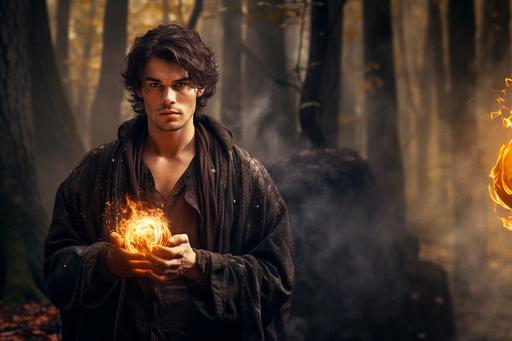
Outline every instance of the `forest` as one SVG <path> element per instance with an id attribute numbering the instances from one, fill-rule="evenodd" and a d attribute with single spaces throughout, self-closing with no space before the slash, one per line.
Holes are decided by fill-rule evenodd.
<path id="1" fill-rule="evenodd" d="M 496 165 L 503 165 L 499 177 L 504 183 L 512 178 L 506 171 L 512 164 L 496 162 L 502 145 L 509 143 L 508 104 L 512 100 L 511 79 L 511 2 L 505 0 L 21 0 L 0 0 L 0 170 L 0 340 L 59 339 L 60 327 L 57 309 L 49 303 L 43 278 L 43 250 L 57 188 L 88 151 L 116 139 L 117 126 L 134 115 L 121 79 L 127 52 L 136 37 L 159 24 L 176 24 L 196 30 L 214 52 L 221 76 L 215 93 L 204 112 L 228 127 L 235 135 L 235 142 L 264 163 L 288 205 L 295 247 L 295 282 L 287 331 L 292 340 L 512 340 L 512 309 L 508 303 L 512 296 L 512 235 L 508 224 L 512 203 L 512 187 L 496 183 Z"/>

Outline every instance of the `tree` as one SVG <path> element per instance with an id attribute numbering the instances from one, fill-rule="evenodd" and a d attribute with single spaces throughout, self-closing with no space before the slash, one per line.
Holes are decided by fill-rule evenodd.
<path id="1" fill-rule="evenodd" d="M 330 1 L 312 1 L 311 6 L 311 20 L 308 64 L 304 83 L 302 89 L 300 103 L 300 119 L 302 135 L 308 140 L 312 147 L 321 148 L 327 146 L 335 147 L 337 143 L 338 109 L 338 97 L 340 93 L 341 64 L 342 20 L 344 0 Z"/>
<path id="2" fill-rule="evenodd" d="M 270 159 L 277 155 L 270 155 L 271 152 L 282 154 L 284 150 L 290 147 L 295 139 L 295 119 L 295 115 L 290 109 L 291 105 L 290 90 L 287 78 L 287 69 L 284 30 L 283 26 L 285 21 L 284 0 L 273 0 L 271 1 L 248 1 L 247 6 L 247 33 L 246 44 L 242 49 L 245 59 L 243 68 L 245 77 L 243 93 L 245 118 L 244 116 L 243 144 L 262 159 Z M 257 137 L 253 134 L 261 132 Z"/>
<path id="3" fill-rule="evenodd" d="M 323 107 L 321 99 L 322 93 L 322 88 L 321 86 L 324 76 L 326 64 L 329 23 L 329 14 L 327 1 L 321 0 L 311 2 L 311 22 L 308 65 L 305 80 L 302 89 L 300 103 L 300 123 L 302 135 L 309 141 L 312 147 L 319 148 L 324 148 L 327 144 L 322 127 L 322 117 Z"/>
<path id="4" fill-rule="evenodd" d="M 454 210 L 453 214 L 456 241 L 455 248 L 455 274 L 456 286 L 461 293 L 470 290 L 470 281 L 465 277 L 469 274 L 480 272 L 484 263 L 486 242 L 485 235 L 480 226 L 475 226 L 475 222 L 480 221 L 475 209 L 479 204 L 484 205 L 481 200 L 485 195 L 484 174 L 480 174 L 481 164 L 480 151 L 478 145 L 474 143 L 477 131 L 477 123 L 472 102 L 475 92 L 476 81 L 475 58 L 476 53 L 475 42 L 476 28 L 473 1 L 461 0 L 449 0 L 448 6 L 449 67 L 451 80 L 450 102 L 451 104 L 447 120 L 450 128 L 450 149 L 452 157 L 451 178 L 453 189 Z"/>
<path id="5" fill-rule="evenodd" d="M 69 76 L 68 68 L 69 50 L 69 39 L 68 35 L 69 27 L 70 12 L 71 6 L 70 0 L 58 0 L 57 7 L 57 31 L 56 46 L 55 48 L 57 61 L 60 73 L 63 80 L 67 80 Z"/>
<path id="6" fill-rule="evenodd" d="M 84 150 L 71 108 L 60 77 L 50 36 L 47 8 L 44 0 L 33 0 L 31 4 L 31 49 L 31 73 L 32 79 L 31 84 L 35 146 L 36 167 L 40 192 L 42 196 L 44 206 L 49 211 L 53 204 L 54 196 L 57 187 L 69 173 L 83 155 Z"/>
<path id="7" fill-rule="evenodd" d="M 0 297 L 7 302 L 14 302 L 26 299 L 42 300 L 42 244 L 46 223 L 46 216 L 39 197 L 34 158 L 36 152 L 34 135 L 36 124 L 33 119 L 31 98 L 32 86 L 31 62 L 32 58 L 31 26 L 38 23 L 30 16 L 32 4 L 37 9 L 36 1 L 20 0 L 21 1 L 0 2 L 0 31 L 4 34 L 0 35 L 0 47 L 2 54 L 0 61 L 0 118 L 3 122 L 0 126 L 0 158 L 2 165 L 0 169 L 0 208 L 2 219 L 2 225 L 0 231 L 0 280 Z"/>
<path id="8" fill-rule="evenodd" d="M 404 187 L 404 178 L 398 132 L 397 96 L 394 66 L 391 23 L 390 0 L 375 1 L 371 0 L 363 0 L 364 32 L 363 36 L 364 44 L 365 76 L 367 87 L 365 95 L 365 107 L 367 119 L 367 150 L 368 160 L 374 172 L 380 195 L 384 196 L 381 220 L 387 223 L 399 233 L 403 232 L 405 222 L 404 213 L 405 208 Z"/>
<path id="9" fill-rule="evenodd" d="M 195 29 L 198 20 L 203 8 L 203 0 L 195 0 L 194 2 L 194 6 L 188 22 L 187 27 L 189 29 Z"/>
<path id="10" fill-rule="evenodd" d="M 242 72 L 241 63 L 241 19 L 242 17 L 240 0 L 224 0 L 223 5 L 226 9 L 223 15 L 224 36 L 222 50 L 223 48 L 223 76 L 221 97 L 222 107 L 221 116 L 223 123 L 227 125 L 233 132 L 237 138 L 240 138 L 241 130 L 241 85 L 242 81 L 241 70 Z"/>
<path id="11" fill-rule="evenodd" d="M 121 119 L 120 112 L 120 106 L 123 96 L 124 91 L 121 79 L 121 66 L 124 65 L 124 58 L 126 50 L 127 38 L 127 28 L 128 0 L 107 0 L 104 19 L 103 38 L 103 43 L 100 78 L 95 98 L 91 108 L 91 122 L 90 126 L 91 136 L 91 146 L 98 146 L 114 139 L 116 128 Z"/>
<path id="12" fill-rule="evenodd" d="M 493 80 L 492 84 L 496 90 L 502 87 L 504 77 L 508 75 L 508 73 L 510 63 L 508 59 L 510 53 L 508 48 L 510 44 L 510 32 L 509 28 L 510 18 L 510 5 L 508 1 L 494 0 L 488 0 L 483 3 L 484 9 L 482 35 L 483 40 L 482 59 L 484 62 L 484 74 L 491 76 Z"/>
<path id="13" fill-rule="evenodd" d="M 342 74 L 341 69 L 343 20 L 343 8 L 346 0 L 327 1 L 329 15 L 327 37 L 328 42 L 326 56 L 326 64 L 328 68 L 324 75 L 322 84 L 323 94 L 322 99 L 324 111 L 322 122 L 322 128 L 325 133 L 325 137 L 328 145 L 336 148 L 338 139 L 338 126 L 339 106 L 340 102 L 339 98 L 342 92 L 341 86 Z"/>
<path id="14" fill-rule="evenodd" d="M 81 136 L 84 141 L 88 141 L 90 136 L 89 132 L 90 130 L 90 115 L 86 108 L 86 104 L 89 93 L 89 87 L 90 83 L 89 78 L 89 65 L 92 55 L 92 50 L 95 27 L 93 23 L 98 7 L 98 0 L 92 0 L 88 12 L 86 25 L 82 25 L 82 32 L 81 32 L 83 43 L 82 56 L 80 65 L 79 78 L 80 83 L 79 84 L 76 96 L 75 109 L 74 111 L 76 115 L 79 126 L 83 128 Z"/>

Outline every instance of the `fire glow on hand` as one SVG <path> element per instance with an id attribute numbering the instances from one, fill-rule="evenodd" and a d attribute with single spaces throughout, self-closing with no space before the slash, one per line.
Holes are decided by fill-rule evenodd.
<path id="1" fill-rule="evenodd" d="M 498 217 L 502 222 L 504 228 L 512 230 L 512 152 L 512 139 L 507 144 L 502 145 L 495 165 L 491 171 L 490 176 L 492 182 L 489 186 L 489 193 L 491 198 L 495 204 L 506 212 L 505 216 Z M 512 83 L 512 78 L 505 78 L 505 88 L 500 91 L 501 93 L 497 99 L 498 105 L 497 111 L 491 113 L 491 118 L 494 119 L 498 117 L 502 118 L 502 123 L 505 128 L 512 128 L 512 110 L 508 105 L 507 92 Z"/>
<path id="2" fill-rule="evenodd" d="M 122 219 L 117 229 L 117 231 L 124 240 L 125 249 L 129 252 L 136 253 L 134 252 L 146 253 L 151 252 L 155 246 L 168 246 L 171 235 L 169 227 L 169 223 L 162 209 L 156 208 L 146 208 L 143 204 L 135 202 L 127 198 L 127 207 L 124 215 L 127 217 Z"/>

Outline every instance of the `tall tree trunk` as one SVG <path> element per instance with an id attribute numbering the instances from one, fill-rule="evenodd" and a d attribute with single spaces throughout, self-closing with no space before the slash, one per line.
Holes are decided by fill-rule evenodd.
<path id="1" fill-rule="evenodd" d="M 482 200 L 486 194 L 481 190 L 485 188 L 485 173 L 479 174 L 482 169 L 480 154 L 476 141 L 477 133 L 477 124 L 472 102 L 474 101 L 476 80 L 475 59 L 475 38 L 476 28 L 473 1 L 463 0 L 449 0 L 448 5 L 449 45 L 449 61 L 451 81 L 451 91 L 450 96 L 451 106 L 448 119 L 451 139 L 450 149 L 452 154 L 452 167 L 451 171 L 453 184 L 454 218 L 456 242 L 455 249 L 455 277 L 457 289 L 464 293 L 468 288 L 471 280 L 470 275 L 481 271 L 485 257 L 486 240 L 484 230 L 478 224 Z"/>
<path id="2" fill-rule="evenodd" d="M 2 224 L 0 231 L 0 298 L 5 302 L 9 303 L 25 300 L 42 300 L 42 248 L 47 219 L 39 196 L 34 163 L 34 127 L 31 98 L 31 62 L 32 44 L 30 38 L 32 25 L 37 23 L 30 17 L 33 1 L 22 0 L 18 1 L 0 2 L 0 49 L 2 53 L 0 60 L 0 115 L 1 122 L 0 127 L 0 161 L 2 165 L 0 170 L 0 213 Z"/>
<path id="3" fill-rule="evenodd" d="M 421 144 L 418 159 L 427 158 L 428 146 L 431 142 L 435 144 L 435 151 L 436 162 L 441 169 L 441 178 L 434 187 L 437 188 L 438 198 L 442 202 L 446 202 L 446 193 L 449 193 L 450 187 L 450 181 L 444 180 L 450 177 L 449 160 L 446 148 L 449 142 L 447 139 L 449 134 L 447 118 L 445 113 L 450 109 L 445 107 L 447 102 L 447 94 L 446 90 L 447 76 L 444 61 L 443 31 L 442 22 L 441 9 L 439 0 L 430 0 L 427 6 L 428 18 L 426 30 L 426 36 L 424 49 L 425 59 L 423 70 L 423 79 L 425 84 L 424 101 L 424 107 L 430 121 L 421 123 L 419 131 L 422 136 L 422 140 L 426 138 L 423 131 L 425 126 L 431 127 L 435 125 L 435 140 L 429 140 L 422 149 Z M 418 167 L 419 193 L 426 193 L 427 189 L 432 187 L 425 175 L 428 171 L 424 162 L 421 167 Z M 420 202 L 425 200 L 419 197 Z"/>
<path id="4" fill-rule="evenodd" d="M 195 0 L 193 9 L 187 25 L 188 29 L 195 29 L 198 20 L 203 8 L 203 0 Z"/>
<path id="5" fill-rule="evenodd" d="M 170 23 L 169 20 L 169 13 L 170 11 L 169 0 L 162 0 L 162 14 L 163 14 L 162 18 L 162 22 L 164 25 L 168 25 Z"/>
<path id="6" fill-rule="evenodd" d="M 242 15 L 241 8 L 241 0 L 224 0 L 223 5 L 226 9 L 223 14 L 224 39 L 223 40 L 223 78 L 221 98 L 222 107 L 221 114 L 222 121 L 232 130 L 238 140 L 241 136 L 241 87 L 242 79 L 241 74 L 242 70 L 241 65 L 241 50 L 242 46 L 241 41 L 241 19 Z"/>
<path id="7" fill-rule="evenodd" d="M 342 94 L 341 89 L 341 82 L 342 76 L 341 67 L 342 45 L 343 11 L 345 0 L 327 1 L 328 13 L 328 25 L 327 36 L 326 69 L 324 73 L 322 84 L 322 93 L 321 100 L 323 109 L 322 129 L 325 134 L 326 144 L 335 148 L 338 143 L 338 120 L 340 103 L 339 98 Z"/>
<path id="8" fill-rule="evenodd" d="M 508 75 L 510 63 L 509 58 L 510 53 L 509 49 L 510 43 L 510 31 L 509 27 L 510 21 L 510 5 L 509 1 L 497 0 L 486 0 L 484 3 L 484 10 L 482 34 L 483 41 L 482 58 L 484 62 L 484 74 L 487 76 L 492 76 L 492 83 L 496 90 L 503 86 L 503 79 Z"/>
<path id="9" fill-rule="evenodd" d="M 81 32 L 83 43 L 82 57 L 80 65 L 79 78 L 80 82 L 76 96 L 75 109 L 75 113 L 77 118 L 78 124 L 81 128 L 82 134 L 82 139 L 86 145 L 90 145 L 90 134 L 88 133 L 90 130 L 90 112 L 87 108 L 87 100 L 89 97 L 90 92 L 89 65 L 91 58 L 93 41 L 95 29 L 93 22 L 97 12 L 98 6 L 98 0 L 91 0 L 87 18 L 87 24 L 83 26 L 83 32 Z"/>
<path id="10" fill-rule="evenodd" d="M 375 174 L 379 192 L 382 197 L 382 210 L 380 219 L 394 229 L 400 235 L 404 230 L 404 212 L 405 208 L 404 189 L 404 178 L 398 132 L 397 95 L 394 66 L 391 21 L 390 0 L 375 1 L 371 0 L 363 0 L 364 53 L 365 67 L 366 71 L 365 76 L 368 87 L 365 94 L 365 104 L 367 116 L 367 153 L 369 162 Z"/>
<path id="11" fill-rule="evenodd" d="M 248 15 L 247 34 L 247 45 L 243 48 L 244 56 L 244 87 L 242 96 L 244 101 L 243 142 L 245 146 L 259 157 L 267 161 L 279 157 L 293 142 L 296 138 L 295 130 L 295 114 L 290 110 L 291 106 L 290 89 L 286 82 L 287 72 L 284 30 L 281 26 L 284 22 L 284 17 L 278 8 L 284 4 L 284 0 L 273 0 L 264 2 L 254 1 L 248 1 L 247 6 Z"/>
<path id="12" fill-rule="evenodd" d="M 69 57 L 69 39 L 68 35 L 71 4 L 71 0 L 58 0 L 57 7 L 57 24 L 56 53 L 57 62 L 62 80 L 67 83 L 69 76 L 68 68 L 69 69 L 68 63 Z"/>
<path id="13" fill-rule="evenodd" d="M 128 0 L 107 0 L 104 19 L 103 38 L 103 44 L 100 79 L 95 98 L 91 108 L 91 145 L 94 147 L 109 142 L 115 138 L 116 128 L 120 121 L 120 106 L 123 96 L 123 88 L 121 74 L 126 50 L 127 38 L 127 28 Z"/>
<path id="14" fill-rule="evenodd" d="M 44 0 L 32 0 L 31 5 L 32 10 L 31 25 L 31 60 L 33 119 L 35 130 L 36 154 L 36 168 L 44 206 L 49 210 L 52 206 L 57 186 L 62 182 L 83 155 L 84 150 L 70 105 L 60 78 L 51 41 L 46 3 Z"/>
<path id="15" fill-rule="evenodd" d="M 322 127 L 322 116 L 324 113 L 324 107 L 322 101 L 322 83 L 325 74 L 326 66 L 328 43 L 329 19 L 329 8 L 326 0 L 320 0 L 311 2 L 311 23 L 309 49 L 309 56 L 307 70 L 300 101 L 300 116 L 301 130 L 303 137 L 307 139 L 313 148 L 321 148 L 326 147 L 327 143 Z"/>

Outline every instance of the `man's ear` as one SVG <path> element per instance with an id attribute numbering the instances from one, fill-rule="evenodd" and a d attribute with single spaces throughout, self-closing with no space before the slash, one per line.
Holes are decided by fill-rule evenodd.
<path id="1" fill-rule="evenodd" d="M 197 97 L 201 97 L 202 96 L 204 92 L 204 88 L 199 88 L 197 91 Z"/>

